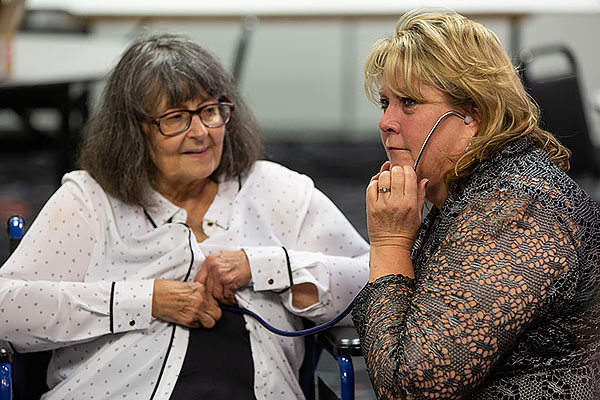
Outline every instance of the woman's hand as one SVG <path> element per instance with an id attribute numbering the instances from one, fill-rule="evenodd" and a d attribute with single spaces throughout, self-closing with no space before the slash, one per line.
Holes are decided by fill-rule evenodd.
<path id="1" fill-rule="evenodd" d="M 226 304 L 235 305 L 236 301 L 234 295 L 236 290 L 249 284 L 252 277 L 249 262 L 246 253 L 242 250 L 236 251 L 228 251 L 207 256 L 200 270 L 195 277 L 195 281 L 203 283 L 215 299 L 222 303 Z"/>
<path id="2" fill-rule="evenodd" d="M 417 185 L 417 176 L 410 166 L 397 166 L 391 167 L 390 162 L 385 162 L 379 173 L 372 178 L 366 192 L 367 216 L 368 233 L 371 247 L 371 280 L 384 275 L 394 273 L 400 273 L 410 277 L 414 276 L 410 259 L 410 253 L 419 227 L 421 223 L 422 210 L 425 199 L 425 191 L 428 180 L 423 178 Z"/>
<path id="3" fill-rule="evenodd" d="M 221 317 L 222 313 L 218 303 L 206 289 L 204 285 L 198 282 L 185 282 L 170 280 L 159 279 L 154 281 L 154 287 L 152 305 L 152 315 L 157 318 L 170 322 L 193 328 L 212 328 Z"/>

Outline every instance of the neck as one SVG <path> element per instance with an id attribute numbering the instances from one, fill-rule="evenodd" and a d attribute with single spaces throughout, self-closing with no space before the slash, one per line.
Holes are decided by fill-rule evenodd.
<path id="1" fill-rule="evenodd" d="M 213 200 L 217 192 L 218 187 L 217 183 L 209 178 L 185 184 L 171 185 L 159 185 L 158 191 L 170 201 L 174 204 L 185 209 L 189 212 L 199 208 L 203 208 L 206 210 Z"/>
<path id="2" fill-rule="evenodd" d="M 426 190 L 427 190 L 426 196 L 427 200 L 434 204 L 437 208 L 441 208 L 447 197 L 448 193 L 444 182 L 440 182 L 437 184 L 433 184 L 433 182 L 430 182 Z"/>
<path id="3" fill-rule="evenodd" d="M 187 214 L 187 218 L 186 222 L 193 232 L 199 242 L 204 241 L 208 237 L 203 230 L 203 220 L 218 191 L 218 184 L 209 178 L 192 182 L 187 184 L 163 186 L 159 187 L 159 192 L 174 204 L 186 210 Z M 176 188 L 176 190 L 167 190 L 170 188 Z"/>

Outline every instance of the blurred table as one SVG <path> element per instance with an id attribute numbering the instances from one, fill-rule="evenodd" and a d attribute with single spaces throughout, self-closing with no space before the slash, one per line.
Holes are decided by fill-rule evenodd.
<path id="1" fill-rule="evenodd" d="M 8 135 L 4 132 L 2 150 L 10 152 L 27 151 L 35 149 L 47 149 L 56 153 L 59 163 L 59 175 L 72 168 L 75 151 L 83 126 L 88 117 L 91 85 L 102 80 L 126 45 L 119 41 L 93 38 L 81 35 L 45 35 L 21 33 L 17 35 L 13 44 L 13 59 L 12 70 L 8 78 L 0 80 L 0 109 L 8 109 L 14 111 L 23 127 L 16 134 Z M 36 127 L 33 115 L 37 109 L 49 109 L 59 114 L 58 128 L 48 127 L 46 123 Z"/>

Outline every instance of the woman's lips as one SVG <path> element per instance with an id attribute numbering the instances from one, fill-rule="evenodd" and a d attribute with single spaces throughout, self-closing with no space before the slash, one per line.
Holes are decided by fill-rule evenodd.
<path id="1" fill-rule="evenodd" d="M 201 156 L 205 154 L 207 152 L 208 148 L 204 148 L 206 149 L 191 150 L 183 152 L 184 155 L 195 156 Z"/>
<path id="2" fill-rule="evenodd" d="M 389 146 L 385 148 L 388 150 L 386 151 L 408 151 L 408 149 L 404 148 Z"/>

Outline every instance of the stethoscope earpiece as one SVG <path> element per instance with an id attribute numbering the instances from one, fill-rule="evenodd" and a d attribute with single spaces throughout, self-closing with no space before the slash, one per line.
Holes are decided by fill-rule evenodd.
<path id="1" fill-rule="evenodd" d="M 426 145 L 434 132 L 443 119 L 451 115 L 455 115 L 462 119 L 466 125 L 470 124 L 474 119 L 470 116 L 466 116 L 455 110 L 449 110 L 440 116 L 430 131 L 425 140 L 417 156 L 413 165 L 413 170 L 417 171 L 416 170 L 417 166 L 419 162 Z"/>

